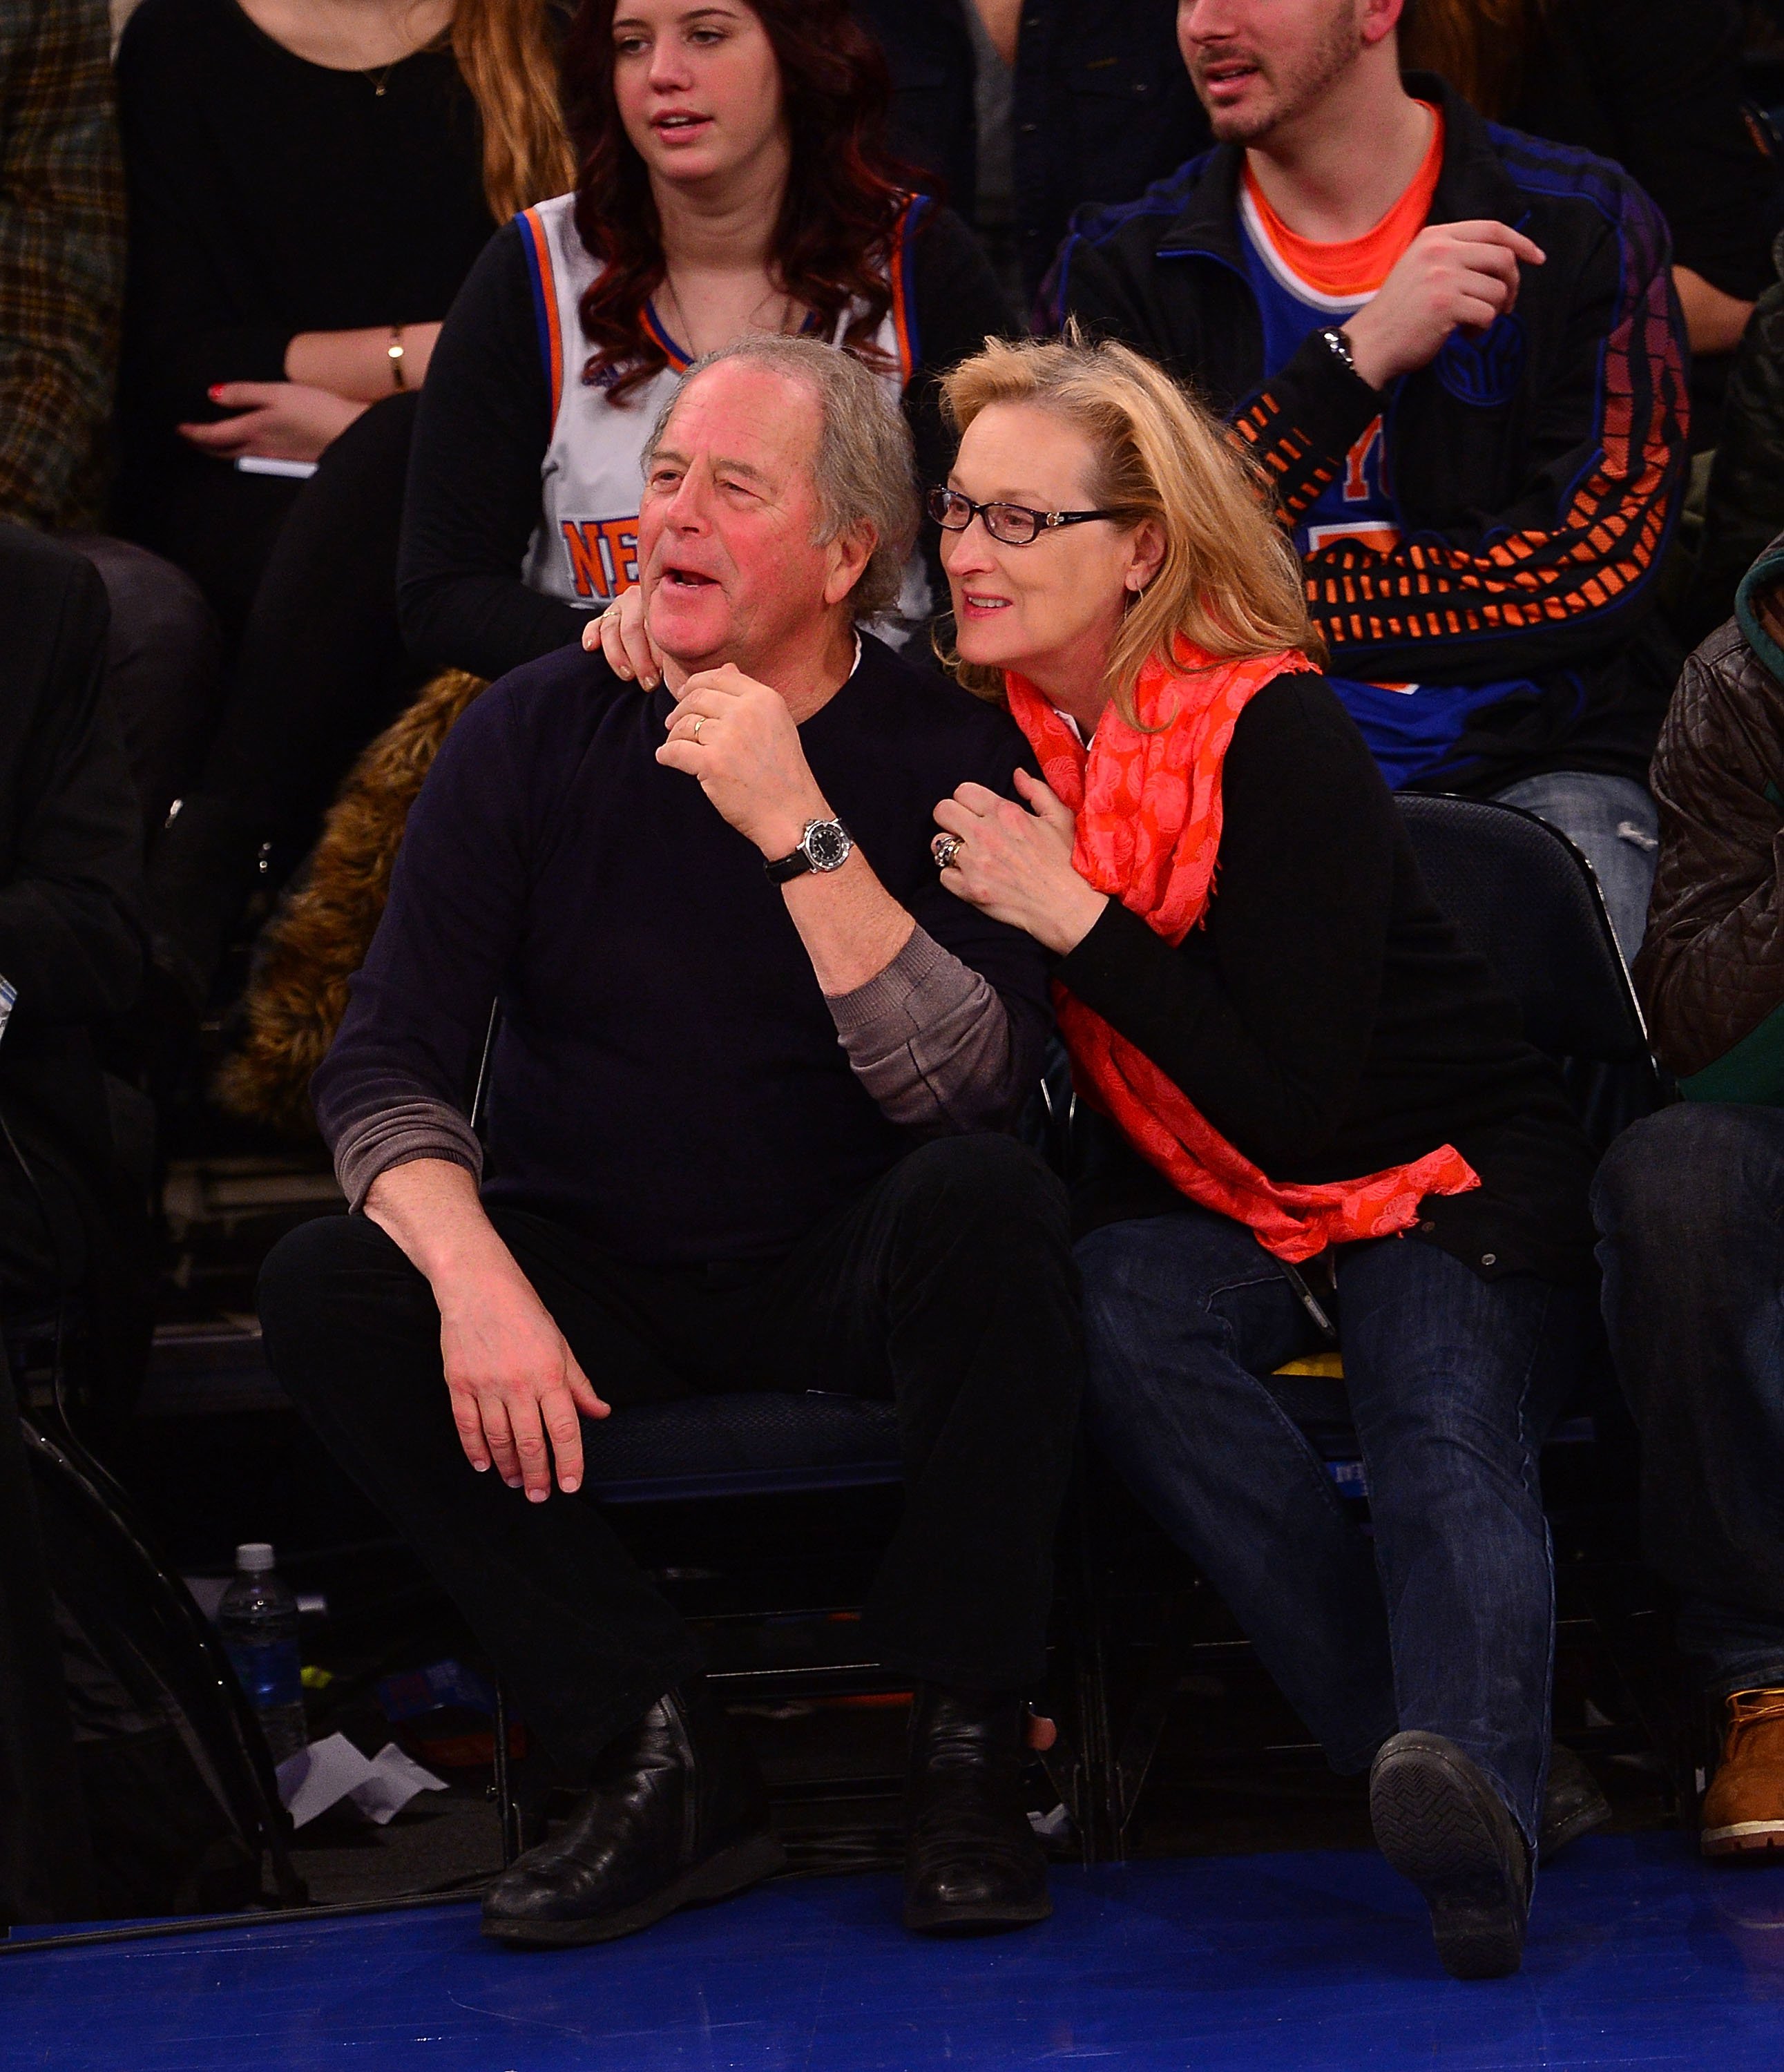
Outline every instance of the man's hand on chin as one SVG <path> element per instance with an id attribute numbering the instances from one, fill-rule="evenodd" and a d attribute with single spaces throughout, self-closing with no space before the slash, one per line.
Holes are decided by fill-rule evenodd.
<path id="1" fill-rule="evenodd" d="M 689 677 L 664 745 L 656 753 L 659 763 L 694 776 L 721 816 L 771 861 L 786 856 L 798 845 L 810 820 L 833 816 L 806 762 L 796 725 L 781 694 L 728 664 Z"/>

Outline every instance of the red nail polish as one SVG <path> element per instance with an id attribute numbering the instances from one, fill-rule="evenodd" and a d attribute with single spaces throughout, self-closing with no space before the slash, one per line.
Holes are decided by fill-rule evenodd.
<path id="1" fill-rule="evenodd" d="M 208 391 L 208 399 L 214 403 L 220 401 L 221 394 L 221 384 L 214 384 Z"/>

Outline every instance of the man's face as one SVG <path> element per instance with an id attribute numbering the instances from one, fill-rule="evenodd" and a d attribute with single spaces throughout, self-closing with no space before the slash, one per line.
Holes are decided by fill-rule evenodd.
<path id="1" fill-rule="evenodd" d="M 663 652 L 689 671 L 730 661 L 747 672 L 832 604 L 834 549 L 813 545 L 820 517 L 811 474 L 820 430 L 819 402 L 809 387 L 767 368 L 733 360 L 709 368 L 684 388 L 645 475 L 638 545 L 652 633 Z"/>
<path id="2" fill-rule="evenodd" d="M 1208 112 L 1214 135 L 1219 142 L 1252 144 L 1313 108 L 1354 63 L 1364 47 L 1363 20 L 1384 11 L 1376 0 L 1179 0 L 1177 18 L 1178 41 L 1197 93 Z"/>

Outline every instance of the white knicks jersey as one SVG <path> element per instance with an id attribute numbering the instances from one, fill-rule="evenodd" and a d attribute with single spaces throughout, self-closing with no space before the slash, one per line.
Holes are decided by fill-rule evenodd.
<path id="1" fill-rule="evenodd" d="M 529 265 L 540 343 L 552 401 L 552 431 L 541 467 L 541 520 L 529 545 L 523 578 L 529 587 L 586 608 L 600 608 L 639 581 L 637 537 L 643 447 L 660 409 L 679 387 L 691 357 L 670 335 L 652 304 L 645 308 L 646 327 L 666 356 L 666 366 L 615 405 L 606 384 L 585 381 L 581 371 L 590 351 L 582 331 L 578 305 L 602 265 L 587 253 L 574 226 L 573 195 L 567 194 L 523 211 L 519 219 Z M 911 236 L 927 200 L 919 195 L 906 205 L 894 234 L 890 273 L 891 306 L 874 341 L 890 364 L 880 379 L 897 405 L 916 364 L 917 348 L 910 280 Z M 874 630 L 898 644 L 929 611 L 929 585 L 921 556 L 912 554 L 895 611 Z"/>

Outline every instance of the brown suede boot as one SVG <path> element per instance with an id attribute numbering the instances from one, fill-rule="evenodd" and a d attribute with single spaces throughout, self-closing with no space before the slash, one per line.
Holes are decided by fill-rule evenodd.
<path id="1" fill-rule="evenodd" d="M 1705 1856 L 1721 1857 L 1768 1851 L 1784 1854 L 1784 1687 L 1735 1692 L 1728 1699 L 1729 1729 L 1722 1761 L 1712 1782 L 1702 1808 L 1701 1846 Z"/>

